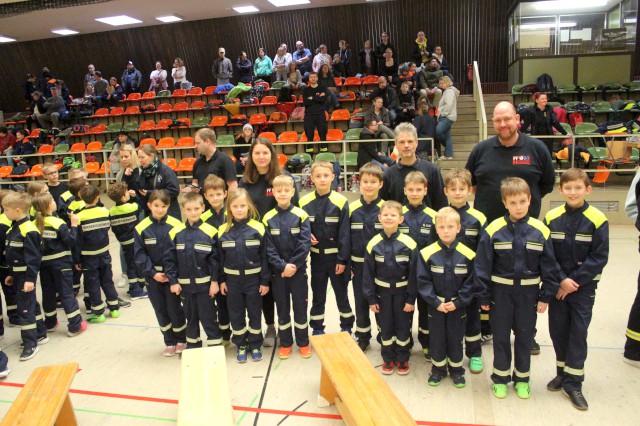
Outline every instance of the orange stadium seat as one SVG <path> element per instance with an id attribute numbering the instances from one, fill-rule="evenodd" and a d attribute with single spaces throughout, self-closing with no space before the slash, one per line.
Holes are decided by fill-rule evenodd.
<path id="1" fill-rule="evenodd" d="M 285 143 L 292 143 L 297 142 L 299 141 L 299 137 L 296 131 L 286 131 L 281 133 L 280 134 L 278 138 L 278 142 Z"/>
<path id="2" fill-rule="evenodd" d="M 213 95 L 217 86 L 209 86 L 205 88 L 205 92 L 203 92 L 207 95 Z"/>
<path id="3" fill-rule="evenodd" d="M 364 85 L 377 85 L 379 77 L 374 75 L 368 75 L 363 78 L 362 83 Z"/>
<path id="4" fill-rule="evenodd" d="M 177 102 L 173 107 L 173 111 L 185 111 L 189 109 L 187 102 Z"/>
<path id="5" fill-rule="evenodd" d="M 187 137 L 183 137 L 179 138 L 178 143 L 177 141 L 176 147 L 193 147 L 195 146 L 195 142 L 193 137 L 191 137 L 185 136 Z"/>
<path id="6" fill-rule="evenodd" d="M 272 143 L 276 143 L 277 140 L 276 135 L 274 132 L 263 132 L 261 133 L 257 136 L 261 138 L 265 138 L 268 140 Z"/>
<path id="7" fill-rule="evenodd" d="M 125 110 L 124 114 L 127 115 L 131 115 L 138 114 L 140 113 L 140 109 L 139 106 L 130 106 Z"/>
<path id="8" fill-rule="evenodd" d="M 196 158 L 190 157 L 186 157 L 188 158 L 183 158 L 180 160 L 180 164 L 176 167 L 175 171 L 178 172 L 189 172 L 193 171 L 193 166 L 196 160 Z"/>
<path id="9" fill-rule="evenodd" d="M 329 141 L 342 141 L 344 138 L 343 131 L 339 129 L 329 129 L 327 132 L 326 140 Z"/>
<path id="10" fill-rule="evenodd" d="M 146 92 L 142 95 L 141 99 L 154 99 L 156 97 L 156 93 L 154 92 Z M 138 99 L 140 99 L 139 97 Z"/>
<path id="11" fill-rule="evenodd" d="M 76 143 L 74 143 L 71 147 L 69 151 L 69 153 L 83 152 L 86 150 L 86 146 L 84 143 L 80 142 Z"/>
<path id="12" fill-rule="evenodd" d="M 173 109 L 172 108 L 171 104 L 167 103 L 160 103 L 162 104 L 158 105 L 155 111 L 156 112 L 169 112 Z"/>
<path id="13" fill-rule="evenodd" d="M 38 149 L 37 154 L 45 154 L 52 153 L 54 149 L 53 145 L 52 145 L 47 144 L 43 145 Z"/>
<path id="14" fill-rule="evenodd" d="M 175 170 L 177 167 L 177 162 L 175 158 L 167 158 L 162 160 L 163 164 L 167 165 L 169 168 L 175 171 Z"/>
<path id="15" fill-rule="evenodd" d="M 98 151 L 102 150 L 103 147 L 101 142 L 97 141 L 93 141 L 89 143 L 86 148 L 86 151 L 90 152 L 93 151 Z"/>
<path id="16" fill-rule="evenodd" d="M 100 165 L 99 163 L 94 161 L 95 162 L 87 162 L 85 168 L 88 174 L 95 174 L 99 171 L 100 167 Z"/>
<path id="17" fill-rule="evenodd" d="M 93 115 L 93 117 L 103 117 L 108 116 L 109 112 L 110 111 L 106 108 L 98 108 Z"/>
<path id="18" fill-rule="evenodd" d="M 198 87 L 192 87 L 188 92 L 188 96 L 200 96 L 204 93 L 203 92 L 202 88 Z"/>
<path id="19" fill-rule="evenodd" d="M 275 96 L 264 96 L 261 102 L 259 103 L 262 105 L 275 105 L 277 102 L 277 97 Z"/>
<path id="20" fill-rule="evenodd" d="M 138 129 L 138 130 L 143 131 L 147 130 L 151 130 L 155 129 L 156 125 L 155 121 L 153 120 L 146 120 L 141 123 L 139 128 Z"/>
<path id="21" fill-rule="evenodd" d="M 211 127 L 221 127 L 226 125 L 228 120 L 229 119 L 225 116 L 213 116 L 209 125 Z"/>
<path id="22" fill-rule="evenodd" d="M 264 124 L 267 122 L 267 118 L 265 114 L 259 113 L 257 113 L 250 116 L 249 120 L 249 124 L 253 125 L 257 125 Z"/>
<path id="23" fill-rule="evenodd" d="M 343 86 L 357 86 L 361 85 L 362 82 L 360 78 L 358 77 L 348 77 L 345 79 L 345 83 L 344 81 Z"/>
<path id="24" fill-rule="evenodd" d="M 187 95 L 187 91 L 184 89 L 175 89 L 171 96 L 174 97 L 184 97 Z"/>
<path id="25" fill-rule="evenodd" d="M 146 145 L 150 145 L 156 147 L 156 140 L 153 138 L 146 138 L 140 141 L 140 146 Z"/>
<path id="26" fill-rule="evenodd" d="M 288 162 L 288 158 L 285 154 L 279 153 L 278 156 L 278 161 L 281 168 L 284 168 L 287 162 Z"/>
<path id="27" fill-rule="evenodd" d="M 110 110 L 109 115 L 112 116 L 118 116 L 124 114 L 124 108 L 120 107 L 114 107 Z"/>
<path id="28" fill-rule="evenodd" d="M 206 105 L 204 101 L 193 101 L 190 106 L 189 109 L 203 109 L 205 105 Z"/>
<path id="29" fill-rule="evenodd" d="M 106 130 L 106 126 L 103 124 L 99 124 L 89 129 L 89 131 L 87 131 L 87 134 L 97 134 L 102 133 Z"/>
<path id="30" fill-rule="evenodd" d="M 346 109 L 337 109 L 332 112 L 330 120 L 333 121 L 346 121 L 350 120 L 350 114 L 348 110 Z"/>
<path id="31" fill-rule="evenodd" d="M 164 137 L 159 140 L 157 144 L 157 148 L 173 148 L 175 145 L 175 141 L 173 137 Z"/>
<path id="32" fill-rule="evenodd" d="M 142 97 L 140 93 L 132 93 L 128 95 L 126 99 L 128 101 L 136 101 L 141 99 Z M 155 97 L 155 93 L 154 92 L 154 96 L 151 97 Z"/>
<path id="33" fill-rule="evenodd" d="M 37 164 L 33 166 L 29 172 L 24 174 L 24 177 L 41 177 L 43 176 L 42 169 L 44 165 L 42 164 Z"/>
<path id="34" fill-rule="evenodd" d="M 168 126 L 173 123 L 173 119 L 168 118 L 166 119 L 160 119 L 155 127 L 155 129 L 168 129 Z"/>

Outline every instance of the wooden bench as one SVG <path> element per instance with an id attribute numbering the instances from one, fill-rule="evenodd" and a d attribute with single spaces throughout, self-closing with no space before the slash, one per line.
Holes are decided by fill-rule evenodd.
<path id="1" fill-rule="evenodd" d="M 225 351 L 223 346 L 211 347 L 185 350 L 182 354 L 181 380 L 177 424 L 184 426 L 211 425 L 234 425 L 234 421 L 227 376 Z"/>
<path id="2" fill-rule="evenodd" d="M 73 426 L 78 425 L 69 396 L 71 385 L 78 368 L 78 363 L 65 364 L 39 367 L 34 370 L 26 383 L 4 418 L 1 424 L 3 426 L 29 425 L 40 426 Z"/>
<path id="3" fill-rule="evenodd" d="M 325 407 L 335 403 L 346 425 L 416 425 L 415 421 L 397 397 L 348 333 L 341 333 L 310 336 L 311 343 L 322 364 L 318 407 Z"/>

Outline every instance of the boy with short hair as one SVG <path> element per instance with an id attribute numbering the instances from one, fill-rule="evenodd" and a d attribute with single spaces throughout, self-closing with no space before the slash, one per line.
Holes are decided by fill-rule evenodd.
<path id="1" fill-rule="evenodd" d="M 462 342 L 465 331 L 466 306 L 473 300 L 473 260 L 476 254 L 457 238 L 461 229 L 460 216 L 453 207 L 444 207 L 436 213 L 435 226 L 438 237 L 438 241 L 421 250 L 417 260 L 416 272 L 419 297 L 429 305 L 430 346 L 432 369 L 428 384 L 437 387 L 448 372 L 451 376 L 455 387 L 461 388 L 466 385 L 464 374 Z"/>
<path id="2" fill-rule="evenodd" d="M 368 348 L 371 337 L 371 325 L 369 304 L 363 293 L 363 281 L 364 259 L 368 242 L 383 229 L 378 219 L 380 207 L 384 202 L 379 196 L 379 192 L 383 184 L 383 174 L 381 168 L 376 164 L 369 162 L 362 166 L 359 171 L 361 198 L 349 204 L 350 225 L 351 229 L 350 239 L 351 243 L 351 258 L 352 278 L 356 316 L 356 327 L 355 336 L 359 346 L 364 352 Z"/>
<path id="3" fill-rule="evenodd" d="M 121 181 L 110 185 L 106 195 L 116 204 L 109 211 L 110 221 L 112 230 L 119 242 L 123 251 L 129 286 L 128 294 L 130 295 L 131 300 L 136 300 L 148 298 L 148 294 L 143 288 L 144 282 L 144 278 L 140 277 L 136 268 L 134 248 L 134 238 L 135 228 L 138 223 L 139 207 L 138 203 L 131 200 L 131 195 L 126 182 Z"/>
<path id="4" fill-rule="evenodd" d="M 222 345 L 222 337 L 217 320 L 216 307 L 212 300 L 219 291 L 219 264 L 216 247 L 217 243 L 217 229 L 201 220 L 201 216 L 205 208 L 203 197 L 199 193 L 191 192 L 183 195 L 181 207 L 187 219 L 185 223 L 172 229 L 169 234 L 170 242 L 165 261 L 166 275 L 169 281 L 171 292 L 178 295 L 183 294 L 183 304 L 187 322 L 186 338 L 187 342 L 187 349 L 202 347 L 200 335 L 200 323 L 203 327 L 207 338 L 207 346 Z"/>
<path id="5" fill-rule="evenodd" d="M 561 287 L 549 304 L 549 329 L 556 356 L 557 376 L 548 383 L 547 389 L 551 391 L 561 390 L 570 400 L 574 407 L 580 410 L 588 410 L 588 404 L 582 393 L 582 384 L 584 380 L 584 365 L 587 354 L 587 331 L 591 320 L 597 285 L 603 270 L 608 261 L 609 247 L 609 228 L 606 216 L 598 209 L 590 205 L 585 199 L 590 193 L 592 188 L 588 177 L 584 170 L 573 168 L 562 173 L 559 184 L 559 190 L 567 203 L 548 212 L 543 221 L 550 229 Z"/>
<path id="6" fill-rule="evenodd" d="M 5 280 L 9 273 L 9 267 L 4 258 L 5 245 L 7 232 L 11 227 L 11 220 L 9 220 L 3 211 L 0 215 L 0 284 L 5 297 L 5 302 L 7 309 L 7 314 L 9 326 L 18 327 L 20 326 L 16 302 L 16 291 L 14 286 L 7 286 Z M 8 190 L 0 190 L 0 206 L 4 197 L 14 191 Z M 0 312 L 0 336 L 4 336 L 4 321 Z M 0 307 L 2 303 L 0 297 Z"/>
<path id="7" fill-rule="evenodd" d="M 60 196 L 68 190 L 67 184 L 59 181 L 59 174 L 57 165 L 50 163 L 45 163 L 42 169 L 43 176 L 47 182 L 47 184 L 49 191 L 53 197 L 56 204 L 59 204 Z"/>
<path id="8" fill-rule="evenodd" d="M 485 228 L 487 220 L 483 213 L 469 206 L 467 200 L 471 193 L 472 181 L 470 172 L 465 169 L 452 169 L 444 175 L 444 191 L 449 201 L 449 205 L 459 214 L 461 228 L 457 238 L 467 247 L 475 253 L 480 233 Z M 482 332 L 480 308 L 478 297 L 474 297 L 466 307 L 467 315 L 465 337 L 465 354 L 470 359 L 469 368 L 471 373 L 478 374 L 483 371 L 482 352 L 481 346 Z M 483 312 L 486 316 L 488 323 L 488 312 Z"/>
<path id="9" fill-rule="evenodd" d="M 211 207 L 202 214 L 201 218 L 203 222 L 207 223 L 217 229 L 226 222 L 227 218 L 225 203 L 227 195 L 227 186 L 225 181 L 221 178 L 215 175 L 210 175 L 204 180 L 203 190 L 204 197 Z M 230 321 L 227 304 L 227 296 L 219 292 L 215 295 L 217 308 L 218 324 L 222 333 L 223 345 L 228 345 L 231 340 L 231 332 Z"/>
<path id="10" fill-rule="evenodd" d="M 369 304 L 372 312 L 376 313 L 380 330 L 383 362 L 382 373 L 386 375 L 392 374 L 396 366 L 399 375 L 406 375 L 409 371 L 411 325 L 410 321 L 416 297 L 416 275 L 413 269 L 417 245 L 415 241 L 408 236 L 400 232 L 398 228 L 403 220 L 401 204 L 395 201 L 385 201 L 380 208 L 379 218 L 383 231 L 371 239 L 366 248 L 363 279 L 363 293 Z"/>
<path id="11" fill-rule="evenodd" d="M 103 323 L 106 319 L 104 313 L 105 307 L 100 290 L 104 292 L 108 309 L 112 318 L 120 318 L 118 296 L 113 282 L 111 266 L 111 257 L 109 251 L 109 233 L 110 223 L 109 212 L 106 208 L 97 206 L 100 190 L 92 185 L 86 185 L 79 190 L 79 196 L 86 206 L 78 214 L 78 227 L 77 246 L 81 261 L 77 262 L 82 269 L 85 278 L 84 282 L 85 290 L 89 296 L 92 314 L 88 318 L 88 322 Z"/>
<path id="12" fill-rule="evenodd" d="M 315 186 L 316 190 L 301 198 L 299 205 L 308 213 L 311 224 L 311 285 L 313 293 L 312 306 L 310 312 L 310 323 L 314 335 L 324 334 L 324 319 L 328 280 L 330 280 L 333 288 L 340 315 L 340 323 L 341 331 L 351 332 L 355 318 L 348 299 L 348 286 L 349 278 L 346 269 L 349 259 L 350 244 L 349 213 L 349 206 L 346 198 L 330 188 L 334 178 L 333 165 L 326 161 L 315 161 L 311 167 L 311 179 Z"/>
<path id="13" fill-rule="evenodd" d="M 291 318 L 291 307 L 293 307 L 293 328 L 295 328 L 295 341 L 298 346 L 302 357 L 307 358 L 311 356 L 311 348 L 309 344 L 307 321 L 308 291 L 308 283 L 306 271 L 306 262 L 309 254 L 311 241 L 311 231 L 309 218 L 306 212 L 298 207 L 292 205 L 291 201 L 295 193 L 294 182 L 291 176 L 283 174 L 274 178 L 272 185 L 274 198 L 277 202 L 277 207 L 267 212 L 263 218 L 267 236 L 267 256 L 273 272 L 271 286 L 278 312 L 279 336 L 281 347 L 277 356 L 281 359 L 286 359 L 290 357 L 293 343 L 293 338 Z"/>
<path id="14" fill-rule="evenodd" d="M 42 255 L 40 250 L 41 236 L 36 226 L 29 220 L 28 213 L 31 206 L 30 197 L 25 193 L 12 192 L 5 195 L 2 201 L 2 207 L 7 218 L 12 222 L 6 236 L 4 259 L 9 268 L 8 275 L 5 279 L 5 285 L 14 286 L 16 293 L 16 302 L 23 346 L 23 350 L 20 356 L 20 361 L 26 361 L 34 357 L 38 351 L 38 344 L 44 344 L 48 342 L 47 331 L 43 321 L 43 316 L 36 298 L 35 284 L 39 273 Z"/>
<path id="15" fill-rule="evenodd" d="M 530 398 L 529 378 L 530 374 L 531 348 L 536 322 L 536 312 L 544 313 L 550 301 L 558 292 L 558 275 L 549 229 L 540 221 L 529 216 L 528 211 L 531 201 L 530 188 L 523 179 L 510 177 L 501 182 L 501 194 L 504 206 L 508 211 L 504 216 L 493 221 L 481 234 L 475 261 L 476 286 L 481 292 L 481 304 L 486 308 L 491 301 L 492 307 L 491 322 L 494 334 L 493 392 L 497 398 L 505 398 L 507 394 L 507 384 L 513 379 L 518 397 L 524 399 Z M 514 349 L 515 367 L 511 375 L 511 348 L 510 335 L 513 328 L 515 336 Z"/>
<path id="16" fill-rule="evenodd" d="M 405 178 L 404 185 L 404 192 L 407 198 L 407 203 L 402 209 L 404 220 L 399 228 L 401 232 L 410 236 L 417 244 L 418 251 L 422 249 L 432 242 L 433 221 L 436 213 L 432 208 L 426 206 L 424 201 L 428 191 L 427 185 L 428 185 L 427 179 L 423 173 L 418 171 L 411 171 Z M 418 318 L 418 339 L 423 349 L 423 356 L 428 362 L 431 358 L 429 348 L 429 327 L 428 306 L 422 298 L 418 298 L 417 302 Z M 411 320 L 413 324 L 413 316 Z"/>

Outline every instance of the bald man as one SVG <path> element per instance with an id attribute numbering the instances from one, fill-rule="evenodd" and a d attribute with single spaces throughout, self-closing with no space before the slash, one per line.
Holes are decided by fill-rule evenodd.
<path id="1" fill-rule="evenodd" d="M 536 218 L 540 215 L 541 205 L 541 199 L 552 191 L 555 183 L 555 173 L 553 163 L 549 152 L 543 143 L 518 131 L 518 123 L 520 118 L 512 104 L 508 102 L 501 102 L 495 106 L 493 114 L 493 125 L 498 135 L 481 142 L 475 146 L 470 155 L 466 167 L 472 173 L 472 181 L 476 191 L 474 207 L 484 213 L 488 219 L 488 223 L 504 215 L 507 211 L 504 207 L 500 194 L 500 182 L 507 177 L 520 177 L 528 183 L 531 189 L 531 203 L 529 209 L 529 215 Z"/>

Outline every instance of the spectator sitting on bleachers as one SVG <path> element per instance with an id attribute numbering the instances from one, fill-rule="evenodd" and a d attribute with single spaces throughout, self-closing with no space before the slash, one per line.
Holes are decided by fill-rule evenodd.
<path id="1" fill-rule="evenodd" d="M 322 44 L 318 48 L 317 52 L 313 59 L 312 66 L 313 71 L 320 73 L 321 66 L 325 64 L 330 65 L 332 61 L 331 56 L 327 52 L 328 50 L 326 45 Z"/>
<path id="2" fill-rule="evenodd" d="M 437 59 L 432 57 L 427 64 L 422 70 L 419 77 L 419 82 L 420 92 L 422 96 L 427 97 L 432 104 L 437 105 L 443 92 L 439 87 L 439 80 L 442 76 L 446 75 L 444 71 L 440 69 Z"/>
<path id="3" fill-rule="evenodd" d="M 93 85 L 95 82 L 94 76 L 95 74 L 95 67 L 93 64 L 89 64 L 87 68 L 88 71 L 84 78 L 84 84 L 82 85 L 86 86 L 88 84 Z"/>
<path id="4" fill-rule="evenodd" d="M 29 103 L 32 101 L 32 93 L 36 91 L 37 89 L 35 84 L 36 80 L 35 76 L 32 74 L 27 74 L 27 78 L 24 84 L 23 85 L 23 89 L 24 97 L 26 102 Z"/>
<path id="5" fill-rule="evenodd" d="M 106 92 L 101 97 L 102 103 L 107 102 L 113 107 L 117 106 L 118 102 L 124 98 L 123 89 L 118 83 L 116 77 L 111 77 L 109 81 L 110 85 L 106 88 Z"/>
<path id="6" fill-rule="evenodd" d="M 182 59 L 178 57 L 179 58 L 175 58 L 172 70 L 172 76 L 174 83 L 174 89 L 181 89 L 181 83 L 187 81 L 186 72 L 186 68 Z"/>
<path id="7" fill-rule="evenodd" d="M 395 89 L 389 86 L 387 78 L 384 76 L 380 76 L 378 80 L 378 85 L 372 92 L 369 99 L 375 99 L 376 97 L 380 97 L 383 99 L 383 103 L 384 107 L 388 110 L 391 123 L 395 122 L 396 117 L 396 113 L 395 109 L 397 104 L 397 95 Z"/>
<path id="8" fill-rule="evenodd" d="M 235 165 L 237 174 L 243 174 L 247 161 L 247 157 L 249 153 L 250 147 L 255 137 L 253 130 L 253 126 L 247 123 L 243 126 L 242 133 L 237 136 L 235 140 L 235 145 L 233 149 L 233 155 L 236 159 Z"/>
<path id="9" fill-rule="evenodd" d="M 435 117 L 429 114 L 429 105 L 426 98 L 421 98 L 418 102 L 416 111 L 418 115 L 413 119 L 413 124 L 417 131 L 418 139 L 418 146 L 416 150 L 417 156 L 422 159 L 427 159 L 431 155 L 432 143 L 424 139 L 427 138 L 431 138 L 435 141 L 435 136 L 436 124 Z M 436 156 L 440 156 L 440 147 L 436 140 L 435 148 L 436 150 Z"/>
<path id="10" fill-rule="evenodd" d="M 378 69 L 383 69 L 385 60 L 384 53 L 389 47 L 392 51 L 394 58 L 396 55 L 396 50 L 394 46 L 390 42 L 389 32 L 385 31 L 381 33 L 381 42 L 376 46 L 375 50 L 375 54 L 378 61 Z"/>
<path id="11" fill-rule="evenodd" d="M 426 64 L 433 52 L 433 46 L 428 41 L 423 30 L 417 33 L 417 37 L 413 44 L 412 51 L 412 59 L 418 64 Z"/>
<path id="12" fill-rule="evenodd" d="M 59 95 L 58 90 L 55 86 L 49 90 L 51 90 L 51 97 L 46 100 L 43 105 L 46 111 L 45 113 L 38 116 L 38 120 L 42 128 L 49 129 L 53 127 L 59 128 L 59 120 L 67 113 L 65 101 Z"/>
<path id="13" fill-rule="evenodd" d="M 358 147 L 357 166 L 359 170 L 367 162 L 372 162 L 379 165 L 383 168 L 393 164 L 394 160 L 380 152 L 379 147 L 380 144 L 376 142 L 371 142 L 369 143 L 359 143 Z M 382 137 L 390 137 L 379 129 L 379 122 L 374 117 L 370 121 L 366 121 L 360 135 L 360 140 L 370 140 L 379 139 Z"/>
<path id="14" fill-rule="evenodd" d="M 303 81 L 307 81 L 309 74 L 312 70 L 312 54 L 309 49 L 304 47 L 303 41 L 296 41 L 296 51 L 292 55 L 292 59 L 295 63 L 302 76 Z"/>
<path id="15" fill-rule="evenodd" d="M 150 74 L 150 86 L 148 91 L 152 91 L 156 92 L 162 90 L 167 90 L 167 70 L 162 69 L 162 65 L 160 61 L 156 61 L 155 68 Z"/>
<path id="16" fill-rule="evenodd" d="M 351 49 L 348 48 L 348 43 L 344 40 L 339 40 L 339 49 L 336 53 L 340 58 L 340 62 L 344 69 L 344 74 L 338 74 L 342 77 L 347 77 L 352 75 L 351 71 L 352 63 L 352 54 Z M 338 75 L 335 72 L 334 70 L 334 75 Z M 335 62 L 335 54 L 334 56 L 334 64 Z"/>
<path id="17" fill-rule="evenodd" d="M 37 91 L 32 93 L 32 101 L 30 105 L 30 114 L 27 118 L 27 123 L 26 124 L 29 129 L 34 124 L 37 126 L 39 126 L 38 116 L 46 112 L 44 105 L 45 99 L 41 92 Z"/>
<path id="18" fill-rule="evenodd" d="M 88 84 L 88 82 L 85 86 L 85 90 L 84 93 L 83 98 L 85 101 L 89 101 L 93 98 L 95 93 L 94 90 L 94 85 L 92 84 Z"/>
<path id="19" fill-rule="evenodd" d="M 278 49 L 276 55 L 273 60 L 273 64 L 275 72 L 276 81 L 287 81 L 287 71 L 289 63 L 291 63 L 292 59 L 291 54 L 286 51 L 286 44 L 283 43 Z"/>
<path id="20" fill-rule="evenodd" d="M 365 114 L 364 123 L 371 123 L 374 119 L 378 124 L 378 133 L 383 134 L 390 139 L 394 139 L 395 135 L 391 129 L 391 121 L 388 109 L 383 106 L 383 99 L 380 97 L 374 97 L 371 106 Z M 384 154 L 387 152 L 388 142 L 381 142 L 381 150 Z"/>
<path id="21" fill-rule="evenodd" d="M 335 77 L 339 77 L 343 78 L 347 77 L 347 74 L 346 69 L 344 65 L 341 60 L 340 54 L 336 53 L 333 58 L 332 67 L 332 73 Z"/>
<path id="22" fill-rule="evenodd" d="M 242 51 L 236 62 L 236 67 L 238 70 L 238 81 L 244 83 L 250 83 L 252 79 L 252 64 L 250 59 L 248 59 L 246 52 Z"/>
<path id="23" fill-rule="evenodd" d="M 271 83 L 273 70 L 273 64 L 271 59 L 267 56 L 264 48 L 260 47 L 258 50 L 258 56 L 254 63 L 254 75 L 256 79 L 261 79 L 267 83 Z"/>
<path id="24" fill-rule="evenodd" d="M 23 158 L 20 158 L 24 155 L 34 154 L 36 151 L 36 147 L 29 139 L 25 139 L 25 130 L 21 129 L 18 129 L 15 136 L 16 140 L 11 154 L 14 163 L 18 164 L 23 162 Z"/>
<path id="25" fill-rule="evenodd" d="M 58 90 L 58 92 L 65 102 L 65 103 L 69 104 L 72 101 L 68 87 L 66 85 L 63 80 L 56 80 L 54 84 Z"/>
<path id="26" fill-rule="evenodd" d="M 377 71 L 377 57 L 375 56 L 375 52 L 372 48 L 371 41 L 369 40 L 365 40 L 363 49 L 359 53 L 359 73 L 362 75 L 376 75 Z"/>
<path id="27" fill-rule="evenodd" d="M 412 122 L 415 116 L 415 101 L 413 95 L 410 90 L 411 84 L 409 81 L 405 81 L 405 82 L 401 84 L 397 102 L 396 111 L 396 125 L 401 122 Z"/>
<path id="28" fill-rule="evenodd" d="M 387 48 L 384 54 L 384 59 L 382 62 L 382 68 L 380 68 L 380 75 L 386 77 L 389 85 L 399 86 L 398 71 L 398 65 L 397 61 L 393 58 L 393 49 Z"/>
<path id="29" fill-rule="evenodd" d="M 441 46 L 436 46 L 434 52 L 431 57 L 435 57 L 438 61 L 440 65 L 440 69 L 441 69 L 450 73 L 450 70 L 449 65 L 444 56 Z M 448 76 L 453 79 L 451 75 Z"/>
<path id="30" fill-rule="evenodd" d="M 140 71 L 136 69 L 132 61 L 128 61 L 126 69 L 124 71 L 121 79 L 124 92 L 127 96 L 132 93 L 140 93 L 140 89 L 142 82 L 142 75 Z"/>
<path id="31" fill-rule="evenodd" d="M 212 68 L 212 73 L 213 77 L 217 82 L 217 86 L 221 86 L 227 84 L 229 84 L 233 75 L 233 66 L 231 62 L 225 55 L 226 51 L 223 47 L 220 47 L 218 51 L 219 56 L 214 62 Z"/>
<path id="32" fill-rule="evenodd" d="M 288 69 L 288 77 L 286 85 L 291 91 L 299 89 L 303 89 L 307 86 L 303 81 L 302 76 L 300 72 L 297 68 L 296 62 L 290 62 Z"/>
<path id="33" fill-rule="evenodd" d="M 329 64 L 323 64 L 318 75 L 318 85 L 323 86 L 328 90 L 327 94 L 328 98 L 327 102 L 329 107 L 336 109 L 340 108 L 340 104 L 337 97 L 337 90 L 334 78 L 331 72 Z"/>
<path id="34" fill-rule="evenodd" d="M 10 156 L 11 156 L 14 146 L 16 142 L 16 136 L 12 133 L 8 131 L 7 127 L 2 126 L 0 129 L 0 155 L 7 158 L 0 158 L 0 164 L 14 166 L 13 162 Z M 39 93 L 38 91 L 33 93 Z"/>
<path id="35" fill-rule="evenodd" d="M 95 81 L 94 86 L 94 96 L 99 99 L 99 98 L 105 94 L 106 94 L 106 90 L 109 85 L 109 82 L 105 79 L 102 78 L 102 73 L 99 71 L 95 71 L 94 78 Z"/>

